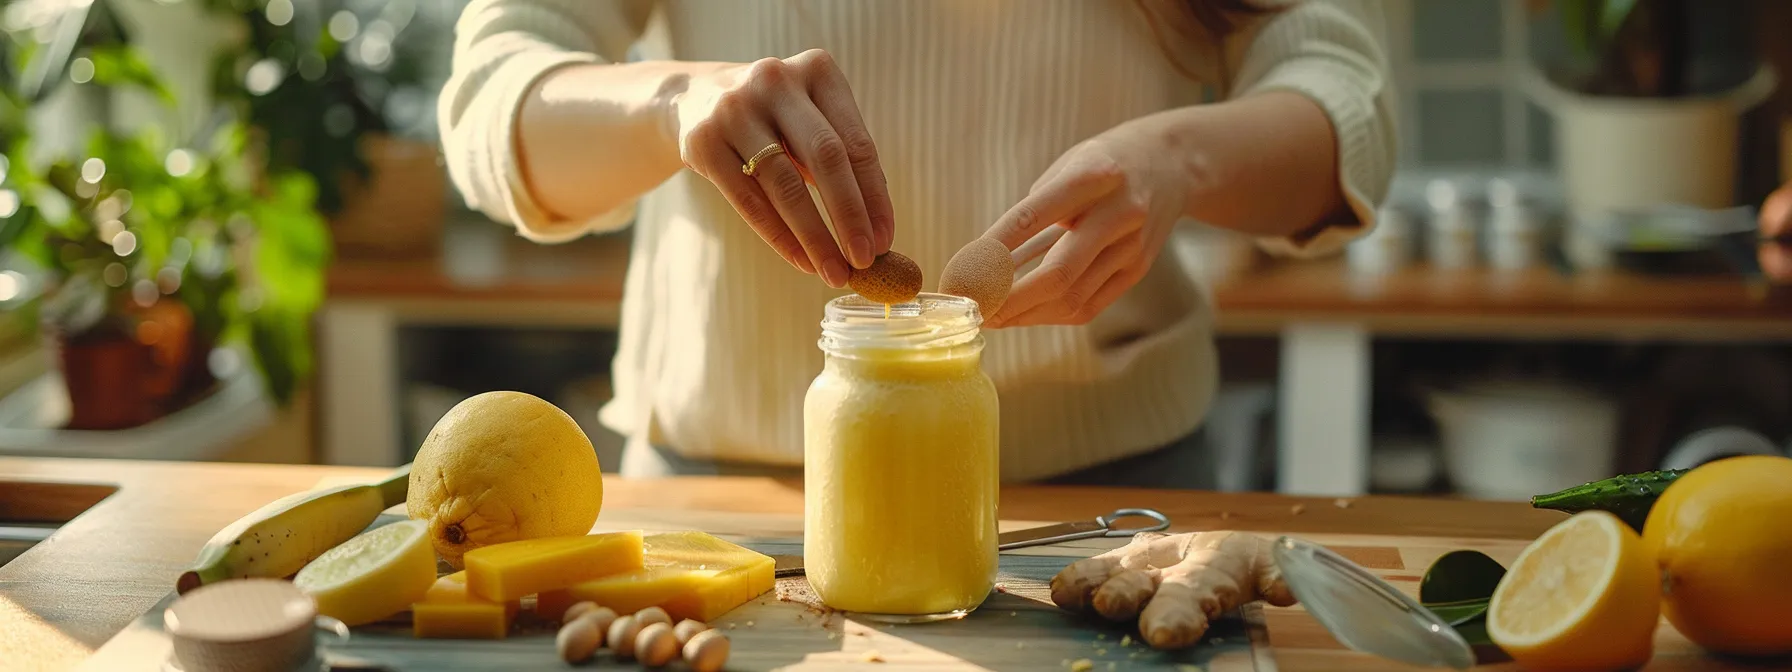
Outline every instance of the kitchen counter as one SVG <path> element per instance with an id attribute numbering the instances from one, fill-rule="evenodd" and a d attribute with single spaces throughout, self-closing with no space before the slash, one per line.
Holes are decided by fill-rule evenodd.
<path id="1" fill-rule="evenodd" d="M 341 467 L 0 458 L 0 524 L 69 521 L 46 540 L 0 568 L 0 660 L 6 669 L 65 669 L 97 655 L 93 669 L 111 669 L 109 660 L 139 665 L 126 644 L 106 642 L 171 591 L 174 578 L 216 530 L 274 498 L 329 482 L 373 479 L 383 470 Z M 1330 545 L 1352 546 L 1375 562 L 1363 562 L 1404 590 L 1414 591 L 1425 566 L 1440 553 L 1456 548 L 1479 548 L 1510 563 L 1525 544 L 1561 517 L 1516 503 L 1366 497 L 1352 500 L 1306 499 L 1263 493 L 1228 494 L 1075 487 L 1020 486 L 1003 489 L 1000 510 L 1005 521 L 1085 520 L 1120 506 L 1151 506 L 1168 514 L 1177 530 L 1232 529 L 1299 534 Z M 802 483 L 775 479 L 701 477 L 660 480 L 606 479 L 602 525 L 665 529 L 699 525 L 716 533 L 784 536 L 801 534 Z M 1344 650 L 1301 609 L 1264 609 L 1270 644 L 1281 671 L 1389 669 L 1388 662 Z M 1657 637 L 1656 669 L 1723 669 L 1719 661 L 1703 657 L 1664 623 Z"/>

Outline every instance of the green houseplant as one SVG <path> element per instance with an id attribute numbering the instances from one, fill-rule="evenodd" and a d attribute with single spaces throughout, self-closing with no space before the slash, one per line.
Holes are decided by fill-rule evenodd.
<path id="1" fill-rule="evenodd" d="M 217 15 L 231 17 L 243 28 L 244 39 L 217 55 L 213 65 L 215 95 L 238 104 L 266 144 L 270 170 L 300 169 L 318 178 L 319 209 L 330 221 L 337 250 L 344 255 L 403 256 L 434 253 L 447 200 L 447 187 L 434 142 L 405 136 L 421 124 L 433 125 L 433 90 L 424 83 L 424 47 L 433 40 L 449 39 L 423 20 L 416 0 L 370 3 L 341 0 L 206 0 L 207 7 Z M 257 70 L 263 77 L 246 77 Z"/>
<path id="2" fill-rule="evenodd" d="M 1531 97 L 1554 117 L 1556 157 L 1572 216 L 1566 239 L 1568 255 L 1580 267 L 1599 268 L 1615 263 L 1615 251 L 1629 248 L 1634 232 L 1614 223 L 1616 216 L 1673 206 L 1719 211 L 1737 203 L 1737 169 L 1741 115 L 1770 96 L 1778 81 L 1771 67 L 1759 64 L 1746 41 L 1701 39 L 1701 31 L 1724 22 L 1747 25 L 1747 3 L 1698 0 L 1553 0 L 1571 50 L 1570 59 L 1527 72 L 1524 83 Z"/>
<path id="3" fill-rule="evenodd" d="M 0 187 L 14 207 L 0 210 L 0 251 L 29 260 L 47 287 L 34 307 L 69 387 L 72 428 L 103 429 L 136 426 L 184 406 L 214 386 L 207 363 L 215 345 L 244 345 L 276 402 L 289 401 L 311 366 L 310 321 L 323 296 L 323 274 L 330 257 L 328 230 L 314 206 L 318 191 L 310 176 L 297 169 L 272 169 L 239 101 L 223 96 L 209 126 L 181 136 L 154 125 L 125 131 L 109 117 L 111 95 L 122 90 L 148 91 L 162 106 L 173 106 L 174 97 L 135 50 L 103 0 L 43 17 L 38 25 L 9 25 L 5 50 L 9 79 L 0 108 L 0 141 L 8 168 Z M 65 86 L 102 114 L 79 153 L 46 151 L 34 142 L 31 111 Z"/>

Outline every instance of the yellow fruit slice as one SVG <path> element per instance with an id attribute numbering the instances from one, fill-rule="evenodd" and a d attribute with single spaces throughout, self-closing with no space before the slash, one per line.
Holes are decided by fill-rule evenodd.
<path id="1" fill-rule="evenodd" d="M 1662 570 L 1664 590 L 1663 615 L 1689 639 L 1710 650 L 1731 654 L 1764 656 L 1792 654 L 1792 542 L 1792 458 L 1753 455 L 1722 459 L 1700 466 L 1673 483 L 1653 505 L 1644 528 L 1644 542 L 1656 556 Z"/>
<path id="2" fill-rule="evenodd" d="M 1494 592 L 1488 611 L 1487 627 L 1490 638 L 1528 670 L 1612 670 L 1640 666 L 1651 658 L 1653 637 L 1660 615 L 1660 595 L 1654 559 L 1635 532 L 1609 512 L 1591 511 L 1574 516 L 1550 529 L 1523 551 Z"/>
<path id="3" fill-rule="evenodd" d="M 301 569 L 294 578 L 294 585 L 314 597 L 320 614 L 335 618 L 351 626 L 374 622 L 408 609 L 412 603 L 422 601 L 436 579 L 435 555 L 427 537 L 428 524 L 414 519 L 383 526 L 361 534 L 331 549 Z"/>

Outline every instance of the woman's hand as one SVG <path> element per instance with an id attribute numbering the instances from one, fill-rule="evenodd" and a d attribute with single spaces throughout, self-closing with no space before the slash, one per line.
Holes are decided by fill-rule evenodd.
<path id="1" fill-rule="evenodd" d="M 1068 150 L 1035 182 L 1028 196 L 1015 205 L 987 232 L 1012 250 L 1017 267 L 1045 254 L 1041 265 L 1018 280 L 998 313 L 985 321 L 992 328 L 1040 325 L 1087 323 L 1145 276 L 1184 210 L 1189 179 L 1178 160 L 1173 135 L 1162 132 L 1160 119 L 1145 117 L 1116 127 Z"/>
<path id="2" fill-rule="evenodd" d="M 1792 182 L 1788 182 L 1768 197 L 1762 207 L 1759 220 L 1760 234 L 1764 239 L 1792 235 Z M 1765 276 L 1777 282 L 1792 282 L 1792 243 L 1763 242 L 1758 249 L 1759 261 Z"/>
<path id="3" fill-rule="evenodd" d="M 748 65 L 727 66 L 692 78 L 687 88 L 671 100 L 680 152 L 684 164 L 714 183 L 762 239 L 794 266 L 808 273 L 818 273 L 831 287 L 845 287 L 852 267 L 863 268 L 892 246 L 894 213 L 874 144 L 843 74 L 826 51 L 810 50 L 786 59 L 767 58 Z M 786 151 L 763 157 L 750 177 L 742 167 L 765 147 L 781 144 Z M 815 183 L 835 230 L 831 234 L 806 185 Z"/>

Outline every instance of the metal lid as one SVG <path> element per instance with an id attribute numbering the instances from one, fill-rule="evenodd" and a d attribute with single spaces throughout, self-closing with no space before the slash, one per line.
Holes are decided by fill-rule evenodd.
<path id="1" fill-rule="evenodd" d="M 1467 669 L 1475 664 L 1473 649 L 1450 625 L 1403 593 L 1360 566 L 1317 544 L 1285 536 L 1275 542 L 1272 553 L 1291 591 L 1309 613 L 1338 640 L 1351 649 L 1410 664 Z"/>

